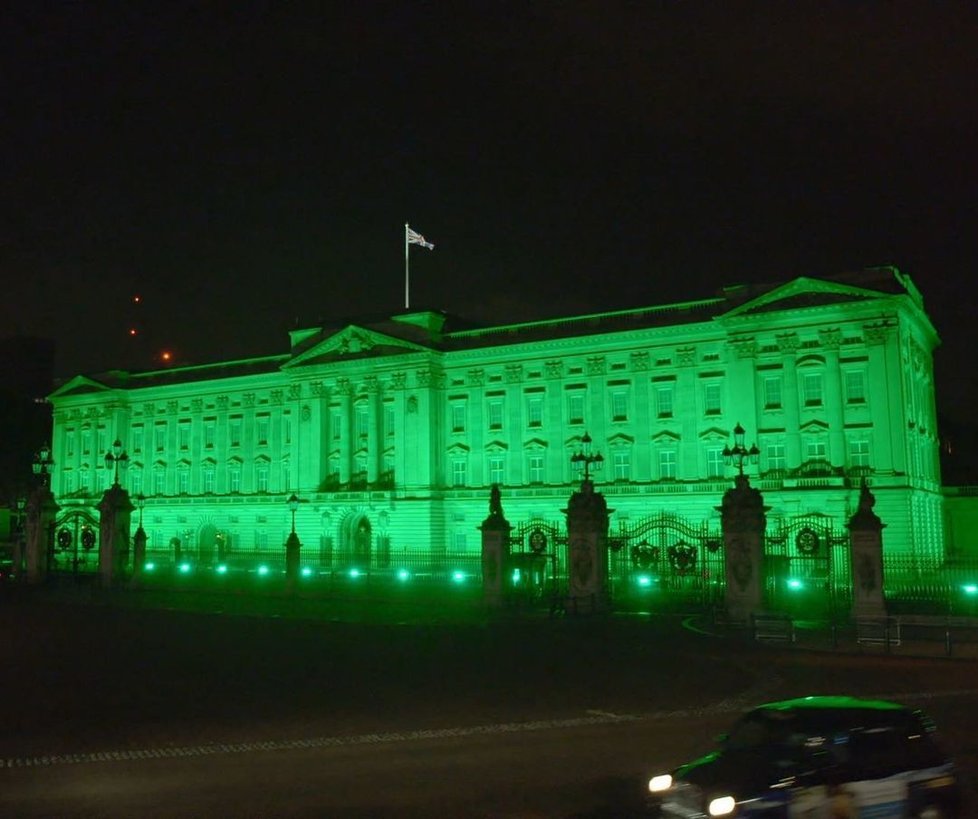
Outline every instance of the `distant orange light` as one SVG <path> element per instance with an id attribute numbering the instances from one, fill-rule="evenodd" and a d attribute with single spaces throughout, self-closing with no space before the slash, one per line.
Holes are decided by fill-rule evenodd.
<path id="1" fill-rule="evenodd" d="M 163 361 L 170 361 L 172 356 L 170 352 L 168 351 L 163 351 L 160 356 Z"/>
<path id="2" fill-rule="evenodd" d="M 141 301 L 141 296 L 137 295 L 136 294 L 133 298 L 133 302 L 136 303 L 140 303 Z"/>
<path id="3" fill-rule="evenodd" d="M 132 336 L 136 336 L 137 334 L 137 329 L 135 328 L 130 328 L 129 331 L 129 335 Z"/>

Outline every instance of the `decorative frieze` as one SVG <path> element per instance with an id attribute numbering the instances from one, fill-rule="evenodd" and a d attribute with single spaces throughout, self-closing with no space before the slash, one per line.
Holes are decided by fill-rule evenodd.
<path id="1" fill-rule="evenodd" d="M 650 354 L 646 351 L 633 351 L 630 355 L 630 364 L 632 372 L 641 372 L 648 371 L 650 366 Z"/>
<path id="2" fill-rule="evenodd" d="M 597 376 L 604 375 L 606 371 L 606 360 L 604 356 L 594 356 L 588 358 L 586 364 L 586 370 L 588 375 Z"/>
<path id="3" fill-rule="evenodd" d="M 884 323 L 876 323 L 874 324 L 864 325 L 863 330 L 865 340 L 867 344 L 877 345 L 886 343 L 892 331 L 892 326 Z"/>
<path id="4" fill-rule="evenodd" d="M 467 376 L 469 386 L 483 386 L 485 381 L 485 370 L 481 368 L 468 369 Z"/>
<path id="5" fill-rule="evenodd" d="M 796 354 L 800 346 L 800 339 L 797 333 L 791 332 L 777 335 L 777 345 L 778 349 L 782 354 L 791 355 Z"/>
<path id="6" fill-rule="evenodd" d="M 403 372 L 395 372 L 391 375 L 390 388 L 394 390 L 403 390 L 406 385 L 406 374 Z"/>
<path id="7" fill-rule="evenodd" d="M 693 346 L 689 346 L 676 349 L 676 359 L 679 366 L 687 367 L 692 366 L 696 363 L 696 348 Z"/>
<path id="8" fill-rule="evenodd" d="M 246 408 L 254 408 L 256 401 L 256 397 L 255 393 L 245 393 L 243 396 L 243 406 Z"/>
<path id="9" fill-rule="evenodd" d="M 270 398 L 272 405 L 278 406 L 282 404 L 283 400 L 283 390 L 279 389 L 275 389 L 270 391 Z"/>
<path id="10" fill-rule="evenodd" d="M 216 404 L 217 410 L 223 412 L 228 410 L 229 406 L 229 397 L 226 395 L 219 395 L 216 399 Z"/>
<path id="11" fill-rule="evenodd" d="M 734 351 L 735 357 L 740 360 L 755 359 L 758 353 L 758 346 L 755 338 L 741 338 L 731 339 L 730 344 Z"/>
<path id="12" fill-rule="evenodd" d="M 832 351 L 838 351 L 842 342 L 842 334 L 840 329 L 836 328 L 820 330 L 819 335 L 822 346 L 827 350 Z"/>
<path id="13" fill-rule="evenodd" d="M 505 368 L 505 382 L 511 384 L 518 384 L 522 382 L 523 378 L 523 366 L 520 364 L 507 364 Z"/>

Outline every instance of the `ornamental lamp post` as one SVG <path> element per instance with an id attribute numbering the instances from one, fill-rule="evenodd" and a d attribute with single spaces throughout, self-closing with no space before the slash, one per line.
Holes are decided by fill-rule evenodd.
<path id="1" fill-rule="evenodd" d="M 113 487 L 119 485 L 119 477 L 120 469 L 125 474 L 128 464 L 129 458 L 122 445 L 121 440 L 116 439 L 112 446 L 112 450 L 107 452 L 105 456 L 106 469 L 114 469 Z"/>
<path id="2" fill-rule="evenodd" d="M 288 498 L 287 503 L 288 507 L 291 513 L 291 535 L 296 535 L 295 524 L 295 516 L 300 503 L 299 498 L 294 493 Z"/>
<path id="3" fill-rule="evenodd" d="M 139 575 L 144 571 L 146 563 L 145 556 L 146 550 L 147 536 L 143 527 L 143 511 L 146 501 L 146 496 L 141 492 L 135 496 L 135 505 L 139 512 L 138 526 L 133 540 L 134 544 L 133 564 L 134 570 L 134 582 Z"/>
<path id="4" fill-rule="evenodd" d="M 592 440 L 588 432 L 585 433 L 581 440 L 581 450 L 575 453 L 571 457 L 571 463 L 573 468 L 579 473 L 583 473 L 582 482 L 586 483 L 590 482 L 592 469 L 596 473 L 603 467 L 604 457 L 599 453 L 592 454 L 591 450 Z"/>
<path id="5" fill-rule="evenodd" d="M 759 457 L 759 448 L 753 443 L 749 449 L 745 445 L 745 430 L 738 421 L 734 429 L 734 447 L 726 446 L 723 451 L 724 462 L 728 465 L 736 465 L 739 477 L 744 476 L 744 464 L 748 461 L 752 464 L 757 464 Z"/>
<path id="6" fill-rule="evenodd" d="M 143 529 L 143 511 L 146 501 L 146 496 L 141 492 L 135 496 L 135 504 L 138 510 L 139 515 L 137 531 Z"/>
<path id="7" fill-rule="evenodd" d="M 295 515 L 300 503 L 299 498 L 293 493 L 286 502 L 291 513 L 291 532 L 286 541 L 286 572 L 287 590 L 292 594 L 295 590 L 295 585 L 299 574 L 300 554 L 301 544 L 295 529 Z"/>

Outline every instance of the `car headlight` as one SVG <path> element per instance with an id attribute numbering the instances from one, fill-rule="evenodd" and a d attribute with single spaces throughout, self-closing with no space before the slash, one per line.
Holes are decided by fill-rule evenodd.
<path id="1" fill-rule="evenodd" d="M 735 810 L 736 804 L 736 800 L 730 796 L 724 796 L 710 800 L 708 807 L 708 814 L 712 817 L 726 816 L 731 814 Z"/>
<path id="2" fill-rule="evenodd" d="M 651 793 L 659 793 L 668 790 L 672 785 L 672 776 L 669 774 L 664 774 L 660 775 L 656 775 L 650 779 L 648 787 Z"/>

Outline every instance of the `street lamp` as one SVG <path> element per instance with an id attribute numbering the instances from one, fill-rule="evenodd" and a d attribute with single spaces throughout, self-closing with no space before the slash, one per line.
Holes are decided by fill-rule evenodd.
<path id="1" fill-rule="evenodd" d="M 139 512 L 138 530 L 142 530 L 143 526 L 143 511 L 146 501 L 146 496 L 141 492 L 135 496 L 135 504 Z"/>
<path id="2" fill-rule="evenodd" d="M 296 535 L 295 524 L 295 516 L 300 503 L 299 498 L 293 493 L 287 500 L 288 507 L 291 513 L 291 535 Z"/>
<path id="3" fill-rule="evenodd" d="M 738 422 L 734 429 L 734 447 L 726 446 L 723 451 L 723 458 L 727 465 L 736 465 L 738 470 L 738 476 L 743 476 L 745 460 L 755 465 L 759 458 L 759 450 L 755 443 L 748 449 L 745 445 L 745 430 Z"/>
<path id="4" fill-rule="evenodd" d="M 590 482 L 591 471 L 598 472 L 603 465 L 604 458 L 600 453 L 592 454 L 591 449 L 592 439 L 586 431 L 581 440 L 582 449 L 571 456 L 572 467 L 579 472 L 583 472 L 583 482 Z"/>
<path id="5" fill-rule="evenodd" d="M 51 458 L 51 450 L 49 445 L 45 443 L 35 455 L 33 461 L 32 466 L 33 474 L 38 477 L 43 486 L 47 486 L 50 479 L 50 475 L 54 462 Z"/>
<path id="6" fill-rule="evenodd" d="M 107 452 L 105 456 L 106 469 L 110 469 L 114 467 L 114 476 L 113 485 L 119 485 L 119 476 L 120 468 L 124 475 L 128 464 L 129 458 L 122 445 L 121 440 L 116 439 L 112 446 L 112 450 Z"/>

